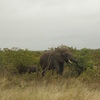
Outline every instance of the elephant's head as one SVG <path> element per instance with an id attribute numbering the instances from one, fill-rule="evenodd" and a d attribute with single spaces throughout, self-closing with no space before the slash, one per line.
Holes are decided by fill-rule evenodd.
<path id="1" fill-rule="evenodd" d="M 63 48 L 58 51 L 60 52 L 63 59 L 66 63 L 68 63 L 66 62 L 73 63 L 71 62 L 77 63 L 77 61 L 73 56 L 71 52 L 70 53 L 69 49 L 63 49 Z"/>

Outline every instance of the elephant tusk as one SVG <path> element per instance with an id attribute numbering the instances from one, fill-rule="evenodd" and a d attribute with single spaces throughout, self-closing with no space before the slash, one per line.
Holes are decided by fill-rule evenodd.
<path id="1" fill-rule="evenodd" d="M 71 63 L 72 65 L 72 63 L 68 58 L 69 63 Z"/>

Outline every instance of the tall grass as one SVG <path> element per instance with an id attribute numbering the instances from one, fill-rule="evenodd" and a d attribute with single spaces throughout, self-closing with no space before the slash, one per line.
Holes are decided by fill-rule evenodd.
<path id="1" fill-rule="evenodd" d="M 23 77 L 18 76 L 16 77 L 12 77 L 12 82 L 10 79 L 6 78 L 0 78 L 0 100 L 100 100 L 100 90 L 96 87 L 99 87 L 92 83 L 87 85 L 86 84 L 81 82 L 79 79 L 71 78 L 67 79 L 61 78 L 57 78 L 51 77 L 46 80 L 45 78 L 37 78 L 33 80 L 29 81 L 24 80 Z M 90 85 L 89 87 L 87 86 Z"/>

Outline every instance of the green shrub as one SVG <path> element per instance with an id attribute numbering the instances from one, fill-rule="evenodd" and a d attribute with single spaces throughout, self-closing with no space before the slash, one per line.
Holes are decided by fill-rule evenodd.
<path id="1" fill-rule="evenodd" d="M 91 50 L 85 48 L 81 50 L 77 50 L 77 49 L 70 48 L 75 58 L 77 59 L 78 63 L 77 64 L 73 64 L 69 65 L 68 63 L 68 65 L 70 68 L 70 74 L 73 76 L 78 76 L 82 73 L 86 71 L 88 69 L 93 69 L 93 67 L 94 63 L 91 57 L 91 51 L 90 53 Z"/>
<path id="2" fill-rule="evenodd" d="M 88 82 L 96 82 L 100 84 L 100 69 L 87 69 L 80 77 L 83 81 Z"/>
<path id="3" fill-rule="evenodd" d="M 6 72 L 14 73 L 17 72 L 17 67 L 21 65 L 25 66 L 37 64 L 39 63 L 39 59 L 41 52 L 36 51 L 38 52 L 27 50 L 13 48 L 13 49 L 4 48 L 1 52 L 0 50 L 0 71 L 6 74 Z"/>

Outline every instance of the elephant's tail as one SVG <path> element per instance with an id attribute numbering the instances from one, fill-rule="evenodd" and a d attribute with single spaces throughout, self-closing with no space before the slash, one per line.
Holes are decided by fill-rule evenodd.
<path id="1" fill-rule="evenodd" d="M 46 67 L 43 71 L 42 69 L 42 73 L 43 73 L 50 67 Z"/>
<path id="2" fill-rule="evenodd" d="M 49 54 L 48 61 L 47 60 L 48 63 L 45 69 L 43 70 L 42 71 L 43 74 L 46 70 L 48 70 L 52 62 L 51 56 Z"/>

